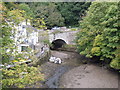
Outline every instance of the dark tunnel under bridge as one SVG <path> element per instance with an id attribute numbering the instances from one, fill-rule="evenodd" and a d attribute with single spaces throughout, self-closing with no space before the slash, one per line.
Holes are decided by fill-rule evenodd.
<path id="1" fill-rule="evenodd" d="M 60 39 L 58 39 L 54 40 L 51 44 L 52 44 L 50 48 L 51 49 L 56 49 L 61 48 L 66 44 L 67 44 L 64 40 Z"/>

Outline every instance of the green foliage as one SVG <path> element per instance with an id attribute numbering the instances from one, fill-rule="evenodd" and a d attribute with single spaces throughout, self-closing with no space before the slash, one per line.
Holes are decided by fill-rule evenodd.
<path id="1" fill-rule="evenodd" d="M 112 61 L 110 65 L 112 67 L 118 69 L 120 69 L 119 63 L 120 59 L 119 57 L 118 59 L 119 54 L 115 52 L 118 52 L 118 48 L 120 45 L 120 30 L 118 30 L 118 3 L 116 2 L 105 2 L 103 3 L 93 2 L 88 11 L 87 14 L 80 23 L 81 29 L 77 36 L 77 40 L 78 50 L 79 51 L 81 55 L 82 54 L 86 55 L 88 57 L 99 56 L 101 60 L 105 60 L 107 59 Z"/>
<path id="2" fill-rule="evenodd" d="M 13 2 L 4 2 L 6 8 L 9 10 L 17 9 L 18 8 L 18 4 L 16 4 Z"/>
<path id="3" fill-rule="evenodd" d="M 79 21 L 81 20 L 82 16 L 86 15 L 85 14 L 85 12 L 90 5 L 92 3 L 88 2 L 59 2 L 57 3 L 56 4 L 58 9 L 64 18 L 65 20 L 65 25 L 68 26 L 79 26 Z"/>
<path id="4" fill-rule="evenodd" d="M 97 56 L 100 56 L 101 54 L 100 47 L 94 47 L 93 49 L 92 47 L 91 53 Z"/>
<path id="5" fill-rule="evenodd" d="M 2 69 L 2 88 L 10 88 L 11 86 L 11 88 L 15 87 L 20 88 L 24 88 L 28 85 L 34 84 L 35 82 L 43 80 L 42 81 L 44 80 L 44 75 L 35 67 L 30 67 L 26 65 L 28 64 L 24 64 L 22 65 L 15 65 L 17 66 L 10 68 L 12 69 L 7 70 L 9 69 Z"/>
<path id="6" fill-rule="evenodd" d="M 120 69 L 120 60 L 118 59 L 113 59 L 110 64 L 111 67 L 113 68 Z"/>
<path id="7" fill-rule="evenodd" d="M 39 2 L 39 3 L 34 2 L 32 3 L 28 3 L 28 4 L 33 12 L 34 12 L 35 18 L 44 18 L 46 24 L 48 28 L 50 28 L 56 26 L 78 26 L 79 22 L 80 19 L 81 21 L 81 17 L 84 16 L 85 12 L 90 5 L 92 3 L 86 2 L 88 3 L 84 2 Z"/>
<path id="8" fill-rule="evenodd" d="M 71 28 L 71 31 L 77 31 L 79 29 L 77 28 Z"/>
<path id="9" fill-rule="evenodd" d="M 50 43 L 48 39 L 44 39 L 42 42 L 45 44 L 48 44 L 49 46 Z"/>
<path id="10" fill-rule="evenodd" d="M 31 21 L 31 22 L 33 26 L 39 29 L 46 29 L 46 22 L 45 24 L 43 17 L 42 19 L 40 18 L 36 18 Z"/>
<path id="11" fill-rule="evenodd" d="M 64 24 L 64 19 L 57 9 L 55 4 L 53 3 L 40 3 L 36 2 L 38 3 L 31 3 L 30 5 L 31 9 L 34 13 L 35 17 L 34 19 L 41 18 L 43 18 L 45 22 L 47 27 L 50 28 L 54 26 L 63 26 Z"/>
<path id="12" fill-rule="evenodd" d="M 111 61 L 110 66 L 117 69 L 120 69 L 120 46 L 118 46 L 114 53 L 115 54 L 115 58 Z"/>
<path id="13" fill-rule="evenodd" d="M 27 21 L 27 19 L 31 20 L 31 24 L 35 27 L 39 29 L 46 29 L 46 23 L 44 22 L 44 18 L 40 17 L 33 18 L 35 17 L 35 16 L 33 12 L 35 11 L 32 11 L 28 4 L 22 3 L 20 5 L 19 3 L 19 8 L 20 10 L 24 10 L 25 11 L 24 16 Z"/>
<path id="14" fill-rule="evenodd" d="M 22 21 L 26 19 L 22 16 L 26 13 L 25 12 L 24 10 L 15 9 L 15 10 L 8 11 L 8 14 L 7 12 L 9 20 L 13 22 L 15 23 L 13 24 L 18 24 Z"/>
<path id="15" fill-rule="evenodd" d="M 6 21 L 7 17 L 8 17 L 7 13 L 7 9 L 4 4 L 5 3 L 0 3 L 0 5 L 2 8 L 1 9 L 2 11 L 0 19 L 2 21 L 0 25 L 1 29 L 0 27 L 0 35 L 1 33 L 0 38 L 0 44 L 1 48 L 0 51 L 2 58 L 2 63 L 6 63 L 9 62 L 9 58 L 11 55 L 11 53 L 13 49 L 12 45 L 13 46 L 12 42 L 13 44 L 13 41 L 10 37 L 12 36 L 12 32 L 11 34 L 12 29 L 8 24 Z"/>
<path id="16" fill-rule="evenodd" d="M 19 8 L 20 10 L 24 10 L 25 12 L 24 17 L 27 19 L 31 19 L 33 17 L 33 13 L 29 6 L 30 5 L 28 5 L 24 3 L 20 4 L 19 3 Z"/>

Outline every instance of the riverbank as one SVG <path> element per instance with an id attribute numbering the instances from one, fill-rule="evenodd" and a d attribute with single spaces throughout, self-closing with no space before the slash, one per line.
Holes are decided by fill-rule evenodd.
<path id="1" fill-rule="evenodd" d="M 93 64 L 87 63 L 89 64 L 82 64 L 82 61 L 88 59 L 83 56 L 82 56 L 77 53 L 72 52 L 58 51 L 51 51 L 51 55 L 57 57 L 61 58 L 63 62 L 62 64 L 58 64 L 47 62 L 41 65 L 42 73 L 46 74 L 45 75 L 45 80 L 47 81 L 42 82 L 42 84 L 41 88 L 117 88 L 118 86 L 118 77 L 117 73 L 110 71 L 102 67 L 97 66 Z"/>

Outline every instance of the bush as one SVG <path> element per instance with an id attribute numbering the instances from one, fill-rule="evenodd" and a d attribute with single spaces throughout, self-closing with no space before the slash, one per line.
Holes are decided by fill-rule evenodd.
<path id="1" fill-rule="evenodd" d="M 26 64 L 21 64 L 23 65 L 15 65 L 17 66 L 10 68 L 12 69 L 7 70 L 9 69 L 2 69 L 2 88 L 14 88 L 12 87 L 20 88 L 24 88 L 29 85 L 33 84 L 38 81 L 43 81 L 44 79 L 44 75 L 36 68 L 38 67 L 30 67 Z"/>

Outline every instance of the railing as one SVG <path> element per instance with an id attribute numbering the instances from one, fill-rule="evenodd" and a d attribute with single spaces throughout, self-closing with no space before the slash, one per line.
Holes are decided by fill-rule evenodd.
<path id="1" fill-rule="evenodd" d="M 0 64 L 0 69 L 4 67 L 4 68 L 8 69 L 12 67 L 14 67 L 18 64 L 29 63 L 33 61 L 30 59 L 20 62 L 16 62 L 12 64 L 4 64 L 6 65 Z"/>

